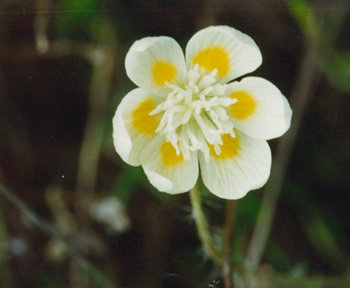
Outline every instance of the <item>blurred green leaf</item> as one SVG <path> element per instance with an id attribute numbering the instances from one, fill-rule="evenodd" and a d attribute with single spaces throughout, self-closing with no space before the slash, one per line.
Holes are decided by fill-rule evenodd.
<path id="1" fill-rule="evenodd" d="M 268 252 L 265 256 L 268 262 L 269 263 L 273 264 L 273 266 L 278 268 L 279 271 L 288 271 L 291 267 L 292 264 L 287 254 L 277 241 L 271 240 L 268 244 Z"/>
<path id="2" fill-rule="evenodd" d="M 338 34 L 342 20 L 343 15 L 339 15 L 339 13 L 333 13 L 327 17 L 322 26 L 322 48 L 320 52 L 322 57 L 319 62 L 322 67 L 323 72 L 333 86 L 341 92 L 350 92 L 350 51 L 340 52 L 336 51 L 333 46 L 333 43 Z M 321 24 L 315 18 L 312 7 L 308 1 L 304 0 L 287 1 L 290 11 L 297 23 L 308 40 L 315 41 L 321 29 Z"/>
<path id="3" fill-rule="evenodd" d="M 350 92 L 350 51 L 346 51 L 344 52 L 334 52 L 332 56 L 328 60 L 324 66 L 323 72 L 327 77 L 331 84 L 337 89 L 342 92 Z"/>
<path id="4" fill-rule="evenodd" d="M 90 33 L 93 39 L 98 41 L 101 44 L 107 47 L 112 47 L 116 49 L 116 33 L 110 21 L 106 18 L 100 15 L 98 15 L 92 19 L 92 22 L 90 26 Z"/>
<path id="5" fill-rule="evenodd" d="M 335 267 L 342 265 L 346 261 L 345 256 L 341 251 L 341 249 L 337 240 L 341 234 L 341 229 L 337 222 L 333 223 L 332 220 L 325 217 L 325 212 L 320 205 L 317 204 L 310 193 L 310 190 L 290 182 L 286 187 L 284 193 L 284 202 L 289 204 L 291 209 L 298 212 L 297 216 L 307 237 L 311 243 L 313 247 L 318 253 L 320 257 L 330 263 Z"/>
<path id="6" fill-rule="evenodd" d="M 237 216 L 244 221 L 252 223 L 254 223 L 258 215 L 260 209 L 261 201 L 261 197 L 262 190 L 259 191 L 261 192 L 255 191 L 253 191 L 247 195 L 247 196 L 239 200 L 238 209 L 238 214 Z"/>
<path id="7" fill-rule="evenodd" d="M 77 0 L 64 0 L 63 3 L 64 7 L 69 11 L 80 12 L 89 12 L 92 10 L 97 8 L 97 4 L 95 0 L 83 0 L 85 1 Z"/>
<path id="8" fill-rule="evenodd" d="M 141 167 L 132 167 L 128 165 L 124 165 L 122 171 L 120 172 L 115 184 L 112 190 L 113 192 L 113 196 L 114 196 L 124 203 L 127 203 L 131 195 L 134 190 L 139 184 L 142 178 L 142 169 L 139 168 Z"/>
<path id="9" fill-rule="evenodd" d="M 301 29 L 306 35 L 312 39 L 315 39 L 319 29 L 318 25 L 314 16 L 312 13 L 312 8 L 309 2 L 305 0 L 288 0 L 287 3 L 289 7 L 291 13 L 294 18 Z"/>
<path id="10" fill-rule="evenodd" d="M 306 17 L 306 16 L 309 12 L 310 6 L 307 0 L 288 0 L 286 2 L 292 14 L 296 19 L 299 23 L 303 23 L 305 21 Z"/>
<path id="11" fill-rule="evenodd" d="M 342 259 L 342 253 L 335 239 L 334 235 L 324 219 L 319 215 L 315 214 L 314 216 L 304 221 L 304 227 L 307 234 L 315 249 L 319 252 L 321 257 L 336 263 L 341 263 Z"/>
<path id="12" fill-rule="evenodd" d="M 87 0 L 83 1 L 77 0 L 64 0 L 58 4 L 58 7 L 54 8 L 62 12 L 55 20 L 55 26 L 58 34 L 70 37 L 88 39 L 90 38 L 90 28 L 93 24 L 93 19 L 97 16 L 98 8 L 97 2 L 94 0 Z"/>

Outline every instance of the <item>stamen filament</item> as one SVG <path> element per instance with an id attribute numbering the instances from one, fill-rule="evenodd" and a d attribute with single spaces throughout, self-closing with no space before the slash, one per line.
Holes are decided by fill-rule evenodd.
<path id="1" fill-rule="evenodd" d="M 161 119 L 155 132 L 165 135 L 167 141 L 172 144 L 178 156 L 181 152 L 185 160 L 190 158 L 192 152 L 199 150 L 204 154 L 206 161 L 209 161 L 209 149 L 208 144 L 213 145 L 216 153 L 220 155 L 221 151 L 220 145 L 224 144 L 220 135 L 229 134 L 234 138 L 233 125 L 228 112 L 226 108 L 237 102 L 237 99 L 233 99 L 225 95 L 227 85 L 218 83 L 216 77 L 218 72 L 217 69 L 208 74 L 204 74 L 199 70 L 199 66 L 196 64 L 193 69 L 188 72 L 187 79 L 187 85 L 182 86 L 169 83 L 165 83 L 170 92 L 166 99 L 148 114 L 151 115 L 161 114 Z"/>

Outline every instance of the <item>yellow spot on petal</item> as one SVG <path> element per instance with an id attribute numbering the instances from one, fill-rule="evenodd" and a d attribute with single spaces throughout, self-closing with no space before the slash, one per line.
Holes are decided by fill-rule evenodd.
<path id="1" fill-rule="evenodd" d="M 237 102 L 231 105 L 229 109 L 232 116 L 238 119 L 242 120 L 248 117 L 254 113 L 256 109 L 257 105 L 257 103 L 253 97 L 253 96 L 243 91 L 236 91 L 230 94 L 230 98 L 236 98 Z"/>
<path id="2" fill-rule="evenodd" d="M 218 72 L 218 76 L 222 77 L 228 74 L 230 64 L 229 57 L 227 53 L 223 48 L 219 47 L 211 47 L 213 48 L 208 48 L 201 51 L 194 57 L 193 61 L 193 65 L 198 64 L 200 68 L 205 68 L 206 72 L 210 72 L 217 68 Z"/>
<path id="3" fill-rule="evenodd" d="M 161 86 L 165 86 L 166 81 L 167 82 L 172 82 L 174 79 L 176 75 L 176 68 L 172 64 L 165 62 L 155 62 L 152 69 L 152 74 L 153 80 L 157 85 Z"/>
<path id="4" fill-rule="evenodd" d="M 177 164 L 183 161 L 183 157 L 181 151 L 179 155 L 176 154 L 176 151 L 174 147 L 168 142 L 164 142 L 161 148 L 161 150 L 162 162 L 167 166 L 172 166 Z"/>
<path id="5" fill-rule="evenodd" d="M 135 128 L 140 132 L 144 133 L 145 134 L 154 134 L 158 126 L 158 117 L 155 115 L 149 115 L 150 112 L 155 109 L 156 105 L 154 99 L 149 98 L 144 101 L 133 111 L 132 116 L 132 123 Z"/>
<path id="6" fill-rule="evenodd" d="M 228 134 L 224 134 L 226 135 L 222 135 L 222 137 L 223 145 L 220 146 L 221 152 L 219 155 L 216 152 L 213 145 L 208 145 L 210 150 L 211 155 L 218 159 L 223 159 L 221 160 L 227 159 L 231 159 L 235 157 L 238 153 L 240 146 L 239 140 L 237 137 L 233 138 Z"/>

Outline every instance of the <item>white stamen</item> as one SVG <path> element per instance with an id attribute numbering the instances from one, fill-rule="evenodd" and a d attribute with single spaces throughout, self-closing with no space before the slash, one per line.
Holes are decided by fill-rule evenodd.
<path id="1" fill-rule="evenodd" d="M 185 160 L 190 159 L 191 153 L 198 150 L 202 152 L 206 161 L 210 160 L 210 150 L 208 145 L 213 145 L 216 154 L 221 154 L 222 134 L 229 134 L 234 138 L 235 134 L 233 130 L 234 126 L 229 115 L 227 108 L 237 102 L 237 99 L 233 99 L 225 95 L 227 84 L 221 84 L 217 82 L 217 68 L 207 75 L 200 72 L 198 64 L 195 64 L 193 69 L 188 72 L 187 77 L 187 84 L 183 86 L 179 86 L 166 82 L 166 86 L 170 91 L 165 101 L 159 104 L 149 115 L 161 114 L 161 120 L 155 132 L 163 134 L 175 149 L 177 155 L 182 154 Z"/>

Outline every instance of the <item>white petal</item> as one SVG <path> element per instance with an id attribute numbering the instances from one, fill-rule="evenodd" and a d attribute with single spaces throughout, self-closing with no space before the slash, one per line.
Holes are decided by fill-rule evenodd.
<path id="1" fill-rule="evenodd" d="M 145 144 L 156 135 L 152 130 L 156 129 L 159 122 L 158 120 L 158 116 L 148 116 L 148 110 L 154 109 L 158 103 L 159 99 L 155 96 L 142 89 L 138 88 L 128 93 L 122 100 L 117 109 L 113 121 L 113 138 L 115 149 L 124 161 L 131 165 L 135 166 L 140 165 L 140 154 Z M 145 102 L 150 107 L 144 107 L 141 113 L 137 113 L 143 106 Z"/>
<path id="2" fill-rule="evenodd" d="M 287 99 L 282 94 L 277 87 L 270 82 L 260 77 L 245 77 L 242 81 L 230 83 L 227 89 L 227 95 L 238 100 L 234 105 L 233 103 L 229 109 L 234 120 L 235 127 L 254 138 L 263 139 L 270 139 L 278 137 L 285 133 L 289 129 L 291 120 L 292 112 Z"/>
<path id="3" fill-rule="evenodd" d="M 209 162 L 206 162 L 202 153 L 199 157 L 202 176 L 205 186 L 214 194 L 221 198 L 228 199 L 238 199 L 244 197 L 250 190 L 259 188 L 265 184 L 270 174 L 271 160 L 271 154 L 270 149 L 266 141 L 252 138 L 236 130 L 236 135 L 238 142 L 237 150 L 233 153 L 228 151 L 224 152 L 226 156 L 216 156 L 211 153 Z M 221 146 L 222 153 L 228 147 Z"/>
<path id="4" fill-rule="evenodd" d="M 160 191 L 173 194 L 186 192 L 194 187 L 198 177 L 198 157 L 196 152 L 193 152 L 189 160 L 184 160 L 182 156 L 183 155 L 177 156 L 175 150 L 170 143 L 166 142 L 164 136 L 157 136 L 148 143 L 142 152 L 141 159 L 142 165 L 147 176 L 152 185 L 156 187 Z M 167 149 L 163 149 L 166 144 Z"/>
<path id="5" fill-rule="evenodd" d="M 210 72 L 215 69 L 218 69 L 218 76 L 221 82 L 228 82 L 247 73 L 251 72 L 261 65 L 262 61 L 262 57 L 259 49 L 254 40 L 247 35 L 231 27 L 225 26 L 211 26 L 196 33 L 190 40 L 186 48 L 186 59 L 188 68 L 190 68 L 197 63 L 201 67 L 208 72 Z"/>
<path id="6" fill-rule="evenodd" d="M 171 83 L 182 84 L 186 76 L 186 67 L 183 53 L 181 48 L 175 40 L 169 37 L 163 36 L 158 37 L 149 37 L 136 41 L 131 47 L 126 56 L 125 63 L 126 71 L 129 78 L 137 85 L 142 88 L 164 88 L 167 82 Z"/>

